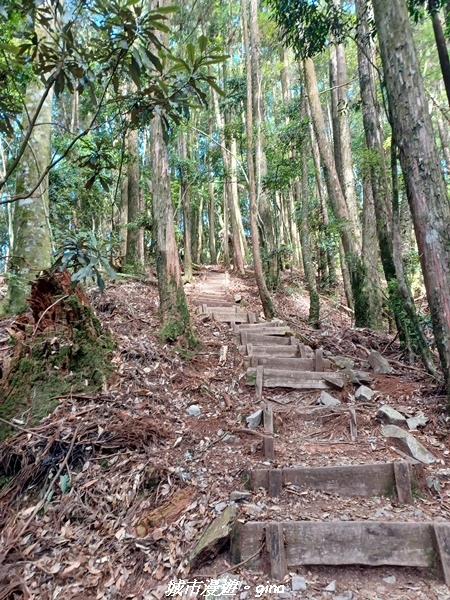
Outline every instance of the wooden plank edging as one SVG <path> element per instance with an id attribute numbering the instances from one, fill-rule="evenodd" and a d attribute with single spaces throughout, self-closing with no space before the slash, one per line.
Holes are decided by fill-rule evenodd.
<path id="1" fill-rule="evenodd" d="M 273 469 L 256 469 L 247 472 L 250 485 L 254 489 L 262 487 L 269 491 L 269 495 L 274 495 L 274 487 L 271 482 L 279 478 L 281 484 L 277 488 L 281 493 L 281 486 L 294 485 L 300 488 L 308 488 L 346 496 L 390 496 L 396 491 L 400 505 L 412 503 L 411 480 L 410 466 L 407 461 L 397 461 L 389 463 L 371 463 L 367 464 L 320 467 L 312 467 Z M 273 471 L 278 471 L 279 475 L 275 478 Z"/>
<path id="2" fill-rule="evenodd" d="M 305 565 L 328 565 L 332 566 L 349 565 L 381 566 L 385 565 L 427 568 L 435 568 L 438 557 L 448 586 L 450 582 L 450 525 L 445 523 L 422 522 L 414 523 L 368 521 L 340 522 L 289 522 L 237 522 L 232 537 L 232 553 L 234 562 L 248 561 L 247 566 L 260 566 L 262 556 L 257 552 L 266 536 L 267 528 L 272 532 L 276 524 L 278 539 L 284 539 L 284 549 L 287 568 Z"/>

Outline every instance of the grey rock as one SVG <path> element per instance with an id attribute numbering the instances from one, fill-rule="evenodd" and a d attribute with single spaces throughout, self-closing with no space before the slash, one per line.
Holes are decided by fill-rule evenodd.
<path id="1" fill-rule="evenodd" d="M 395 425 L 385 425 L 382 429 L 383 436 L 387 438 L 394 438 L 398 440 L 406 451 L 415 459 L 425 464 L 432 464 L 436 459 L 413 435 Z"/>
<path id="2" fill-rule="evenodd" d="M 191 569 L 195 569 L 200 564 L 204 564 L 212 560 L 220 551 L 229 539 L 232 530 L 236 519 L 236 505 L 230 505 L 210 523 L 203 533 L 189 556 L 189 560 Z"/>
<path id="3" fill-rule="evenodd" d="M 439 496 L 441 493 L 441 488 L 439 480 L 439 478 L 431 475 L 431 476 L 426 477 L 426 482 L 427 486 L 431 491 L 437 493 Z"/>
<path id="4" fill-rule="evenodd" d="M 247 427 L 250 429 L 255 429 L 261 424 L 263 415 L 263 410 L 259 409 L 247 417 L 246 418 Z"/>
<path id="5" fill-rule="evenodd" d="M 291 585 L 292 591 L 302 591 L 307 589 L 307 585 L 305 580 L 304 577 L 298 575 L 294 575 L 292 578 Z"/>
<path id="6" fill-rule="evenodd" d="M 339 400 L 335 398 L 327 392 L 326 391 L 322 391 L 320 396 L 318 399 L 317 403 L 322 405 L 331 407 L 334 406 L 341 404 L 340 400 Z"/>
<path id="7" fill-rule="evenodd" d="M 201 410 L 199 406 L 197 405 L 192 405 L 188 407 L 187 412 L 190 416 L 194 416 L 199 417 L 201 414 Z"/>
<path id="8" fill-rule="evenodd" d="M 244 591 L 240 593 L 240 600 L 247 600 L 249 598 L 249 594 L 248 591 Z"/>
<path id="9" fill-rule="evenodd" d="M 417 416 L 419 417 L 413 417 L 406 419 L 406 421 L 407 425 L 410 430 L 414 430 L 418 428 L 418 427 L 422 427 L 426 425 L 428 423 L 429 419 L 427 417 L 421 416 Z"/>
<path id="10" fill-rule="evenodd" d="M 215 512 L 220 513 L 229 505 L 225 502 L 219 502 L 214 508 Z"/>
<path id="11" fill-rule="evenodd" d="M 230 500 L 236 502 L 244 500 L 248 500 L 252 496 L 251 492 L 247 491 L 239 491 L 237 490 L 230 493 Z"/>
<path id="12" fill-rule="evenodd" d="M 355 393 L 355 399 L 362 402 L 370 402 L 372 398 L 377 392 L 373 390 L 367 386 L 363 385 L 361 385 Z"/>
<path id="13" fill-rule="evenodd" d="M 377 412 L 377 418 L 384 422 L 394 424 L 404 424 L 406 421 L 405 417 L 399 412 L 390 406 L 389 405 L 381 406 Z"/>
<path id="14" fill-rule="evenodd" d="M 334 580 L 324 588 L 324 591 L 333 592 L 337 591 L 336 590 L 336 581 Z"/>
<path id="15" fill-rule="evenodd" d="M 354 366 L 354 362 L 352 359 L 342 356 L 333 356 L 335 357 L 331 357 L 331 359 L 338 368 L 343 369 L 348 368 L 352 369 Z"/>
<path id="16" fill-rule="evenodd" d="M 390 576 L 383 578 L 383 580 L 386 583 L 391 584 L 395 584 L 396 582 L 396 577 L 394 576 Z"/>
<path id="17" fill-rule="evenodd" d="M 223 436 L 223 441 L 227 443 L 234 443 L 238 442 L 238 438 L 235 436 L 231 434 L 227 434 Z"/>
<path id="18" fill-rule="evenodd" d="M 368 357 L 368 361 L 373 370 L 377 373 L 384 374 L 392 374 L 392 369 L 387 360 L 377 351 L 373 351 Z"/>

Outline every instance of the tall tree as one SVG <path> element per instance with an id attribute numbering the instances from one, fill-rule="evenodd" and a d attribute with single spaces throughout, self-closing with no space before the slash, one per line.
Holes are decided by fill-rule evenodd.
<path id="1" fill-rule="evenodd" d="M 150 159 L 152 178 L 152 196 L 154 245 L 162 325 L 161 336 L 164 340 L 173 341 L 183 337 L 190 346 L 196 342 L 191 328 L 190 317 L 181 278 L 180 266 L 175 235 L 168 150 L 167 141 L 167 126 L 162 114 L 159 112 L 154 114 L 150 124 L 151 141 L 150 146 Z M 163 8 L 168 5 L 167 0 L 156 0 L 154 8 Z M 158 36 L 161 42 L 167 45 L 166 35 L 160 32 Z"/>
<path id="2" fill-rule="evenodd" d="M 445 379 L 447 393 L 450 400 L 450 294 L 450 246 L 448 242 L 448 224 L 450 220 L 450 206 L 440 164 L 424 89 L 405 0 L 372 0 L 388 97 L 392 112 L 392 126 L 400 153 L 400 159 L 413 221 L 435 338 Z"/>
<path id="3" fill-rule="evenodd" d="M 139 148 L 139 133 L 137 129 L 131 128 L 127 131 L 126 144 L 128 158 L 127 167 L 127 202 L 128 206 L 127 217 L 128 226 L 126 240 L 126 258 L 125 263 L 134 270 L 142 271 L 144 264 L 144 234 L 142 226 L 139 221 L 142 219 L 143 203 L 143 198 L 140 187 Z"/>
<path id="4" fill-rule="evenodd" d="M 29 138 L 22 155 L 16 177 L 15 194 L 26 196 L 28 191 L 35 190 L 27 197 L 19 200 L 14 204 L 11 247 L 7 301 L 5 305 L 6 311 L 16 314 L 26 309 L 26 300 L 29 290 L 29 281 L 35 278 L 41 270 L 49 268 L 51 264 L 52 251 L 51 232 L 49 217 L 49 204 L 48 175 L 44 175 L 46 168 L 50 161 L 50 147 L 53 89 L 44 90 L 40 81 L 33 79 L 28 85 L 26 93 L 22 128 Z M 46 40 L 46 33 L 40 28 L 36 28 L 36 35 L 41 42 Z"/>
<path id="5" fill-rule="evenodd" d="M 247 80 L 247 106 L 246 117 L 247 139 L 247 163 L 248 169 L 250 213 L 250 225 L 254 268 L 256 281 L 264 313 L 267 319 L 271 319 L 274 315 L 274 310 L 271 298 L 265 281 L 260 252 L 260 242 L 258 224 L 258 212 L 255 170 L 253 154 L 253 113 L 252 108 L 253 90 L 253 86 L 251 66 L 251 57 L 249 45 L 249 34 L 247 12 L 246 0 L 241 0 L 243 40 L 246 64 Z"/>

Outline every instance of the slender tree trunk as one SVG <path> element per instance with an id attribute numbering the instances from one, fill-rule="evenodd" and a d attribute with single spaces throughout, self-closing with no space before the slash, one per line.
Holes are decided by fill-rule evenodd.
<path id="1" fill-rule="evenodd" d="M 353 223 L 349 216 L 347 205 L 341 188 L 333 157 L 326 138 L 324 121 L 318 91 L 314 65 L 311 59 L 306 59 L 304 63 L 306 81 L 312 118 L 323 166 L 326 185 L 335 216 L 340 221 L 340 228 L 341 238 L 345 255 L 345 259 L 349 269 L 354 302 L 355 320 L 356 326 L 365 326 L 367 320 L 368 300 L 365 288 L 365 270 L 360 258 L 360 249 Z"/>
<path id="2" fill-rule="evenodd" d="M 310 195 L 308 177 L 308 158 L 307 135 L 304 134 L 302 148 L 302 168 L 301 191 L 301 227 L 300 231 L 303 261 L 303 265 L 310 299 L 309 322 L 315 327 L 320 327 L 320 300 L 317 288 L 314 264 L 313 264 L 309 232 L 309 209 Z M 306 123 L 308 112 L 306 95 L 303 93 L 301 101 L 301 120 Z"/>
<path id="3" fill-rule="evenodd" d="M 384 71 L 389 102 L 392 112 L 392 124 L 396 142 L 400 152 L 400 159 L 413 220 L 436 344 L 438 349 L 448 395 L 450 400 L 450 293 L 450 246 L 448 242 L 448 224 L 450 220 L 450 208 L 437 150 L 430 116 L 427 109 L 426 97 L 416 53 L 405 0 L 373 0 L 374 13 Z"/>
<path id="4" fill-rule="evenodd" d="M 317 190 L 320 201 L 322 221 L 322 235 L 325 246 L 325 250 L 327 258 L 328 274 L 328 280 L 327 284 L 329 288 L 335 287 L 337 280 L 335 261 L 335 254 L 333 241 L 329 229 L 329 217 L 327 203 L 327 190 L 322 178 L 320 154 L 313 126 L 310 118 L 309 121 L 311 147 L 314 161 L 315 171 Z M 352 300 L 351 289 L 349 286 L 350 297 Z M 308 104 L 308 115 L 310 116 L 310 110 Z"/>
<path id="5" fill-rule="evenodd" d="M 138 135 L 138 130 L 134 129 L 129 129 L 127 135 L 126 144 L 128 156 L 127 172 L 128 190 L 127 188 L 128 211 L 128 229 L 126 249 L 126 264 L 135 270 L 142 271 L 144 263 L 144 234 L 142 226 L 139 224 L 139 220 L 142 215 L 143 207 L 141 200 L 140 187 L 140 176 L 138 146 L 139 146 Z"/>
<path id="6" fill-rule="evenodd" d="M 126 176 L 121 183 L 120 199 L 119 214 L 119 221 L 120 243 L 120 262 L 123 266 L 126 262 L 127 236 L 128 230 L 127 226 L 128 222 L 128 180 Z"/>
<path id="7" fill-rule="evenodd" d="M 445 173 L 448 178 L 450 174 L 450 143 L 447 129 L 441 117 L 437 119 L 439 135 L 441 142 L 442 153 L 445 161 Z"/>
<path id="8" fill-rule="evenodd" d="M 214 178 L 214 174 L 212 168 L 212 161 L 210 156 L 208 156 L 208 173 L 209 171 L 208 190 L 209 202 L 208 206 L 209 238 L 210 261 L 213 265 L 217 263 L 216 238 L 215 237 L 215 199 Z M 213 133 L 213 125 L 212 118 L 210 115 L 209 120 L 209 134 L 211 139 Z"/>
<path id="9" fill-rule="evenodd" d="M 255 276 L 264 313 L 267 319 L 272 319 L 274 315 L 274 311 L 272 301 L 265 282 L 260 253 L 260 248 L 259 233 L 257 221 L 258 213 L 255 174 L 253 158 L 253 126 L 252 103 L 252 86 L 251 65 L 249 45 L 248 24 L 246 0 L 241 0 L 243 37 L 245 52 L 247 79 L 247 117 L 246 121 L 247 129 L 247 157 L 249 188 L 250 214 L 250 225 Z"/>
<path id="10" fill-rule="evenodd" d="M 237 232 L 242 256 L 244 257 L 248 255 L 248 247 L 245 235 L 239 203 L 238 183 L 237 176 L 237 164 L 236 160 L 237 148 L 236 138 L 232 137 L 230 144 L 230 170 L 232 194 L 233 204 L 233 208 L 235 215 L 237 228 Z"/>
<path id="11" fill-rule="evenodd" d="M 436 45 L 438 52 L 441 70 L 449 106 L 450 106 L 450 61 L 445 37 L 439 13 L 438 11 L 434 11 L 431 16 Z"/>
<path id="12" fill-rule="evenodd" d="M 188 158 L 187 147 L 187 137 L 185 133 L 182 132 L 180 142 L 180 157 L 183 161 L 183 165 L 180 170 L 181 178 L 181 183 L 180 187 L 183 215 L 183 229 L 184 251 L 184 278 L 186 282 L 190 282 L 192 279 L 192 253 L 191 228 L 190 183 L 187 177 L 188 170 L 186 164 Z"/>
<path id="13" fill-rule="evenodd" d="M 30 198 L 20 200 L 14 204 L 12 225 L 13 233 L 13 241 L 9 267 L 8 293 L 5 306 L 6 311 L 15 314 L 22 312 L 27 308 L 26 298 L 29 292 L 29 282 L 35 278 L 41 270 L 49 268 L 51 264 L 52 244 L 49 211 L 48 177 L 46 177 Z M 52 111 L 52 91 L 50 91 L 43 105 L 16 173 L 16 193 L 21 194 L 33 188 L 50 161 L 50 146 Z M 42 94 L 42 87 L 39 81 L 32 80 L 28 86 L 25 99 L 26 110 L 23 120 L 24 131 L 28 128 L 31 119 L 37 110 Z"/>
<path id="14" fill-rule="evenodd" d="M 252 94 L 253 120 L 255 155 L 254 161 L 255 169 L 255 180 L 258 210 L 262 225 L 260 232 L 262 243 L 268 263 L 267 281 L 271 287 L 276 287 L 278 279 L 278 268 L 276 252 L 275 231 L 271 205 L 270 200 L 263 186 L 263 180 L 267 173 L 267 162 L 264 147 L 264 135 L 263 131 L 264 113 L 264 106 L 260 65 L 260 51 L 258 17 L 258 0 L 249 0 L 250 63 L 252 86 Z"/>
<path id="15" fill-rule="evenodd" d="M 401 341 L 408 349 L 422 356 L 425 365 L 432 372 L 434 368 L 430 352 L 417 317 L 411 293 L 405 278 L 403 269 L 401 236 L 398 216 L 393 214 L 393 207 L 398 213 L 398 194 L 397 165 L 395 141 L 391 145 L 392 196 L 386 162 L 379 104 L 377 98 L 375 65 L 375 47 L 370 34 L 370 23 L 373 19 L 371 8 L 364 0 L 356 0 L 358 48 L 358 67 L 361 93 L 363 121 L 374 203 L 375 220 L 382 265 L 387 284 L 390 303 L 396 322 Z"/>
<path id="16" fill-rule="evenodd" d="M 237 214 L 238 204 L 238 200 L 233 196 L 232 173 L 230 163 L 230 156 L 227 150 L 225 137 L 222 139 L 221 150 L 224 169 L 224 191 L 226 188 L 226 194 L 224 194 L 224 213 L 228 209 L 231 222 L 231 226 L 233 246 L 233 255 L 235 267 L 239 273 L 244 274 L 244 262 L 241 249 L 239 225 L 239 219 Z M 223 134 L 224 128 L 224 120 L 220 112 L 217 94 L 213 91 L 213 99 L 217 126 L 219 131 Z M 235 190 L 237 194 L 237 184 Z"/>
<path id="17" fill-rule="evenodd" d="M 171 192 L 168 149 L 163 130 L 163 120 L 161 114 L 155 114 L 150 123 L 151 142 L 149 146 L 152 177 L 153 205 L 153 233 L 162 326 L 160 334 L 161 339 L 167 341 L 175 341 L 180 339 L 189 346 L 195 345 L 196 341 L 191 328 L 190 318 L 181 278 L 181 273 L 178 252 L 175 235 L 173 210 Z M 159 7 L 167 6 L 169 0 L 160 0 Z M 168 43 L 164 38 L 165 34 L 159 34 L 163 42 Z"/>

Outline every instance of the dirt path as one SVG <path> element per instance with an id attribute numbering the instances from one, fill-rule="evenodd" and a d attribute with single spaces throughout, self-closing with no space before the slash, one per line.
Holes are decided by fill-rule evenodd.
<path id="1" fill-rule="evenodd" d="M 370 386 L 380 393 L 369 403 L 356 403 L 354 384 L 330 391 L 342 404 L 325 410 L 315 404 L 322 390 L 291 390 L 287 388 L 262 388 L 262 402 L 257 400 L 254 385 L 246 385 L 247 358 L 238 347 L 243 345 L 229 323 L 217 321 L 201 307 L 214 299 L 236 312 L 259 314 L 260 308 L 251 274 L 244 279 L 206 270 L 189 289 L 189 302 L 193 321 L 202 344 L 197 353 L 187 357 L 178 346 L 160 346 L 155 339 L 159 325 L 157 289 L 154 285 L 136 282 L 109 285 L 105 294 L 92 293 L 93 304 L 104 325 L 112 330 L 119 346 L 112 360 L 116 372 L 100 394 L 70 395 L 60 399 L 57 410 L 35 427 L 29 427 L 24 414 L 19 432 L 0 449 L 0 463 L 11 470 L 3 476 L 0 501 L 1 556 L 0 575 L 0 598 L 65 599 L 165 598 L 170 585 L 182 581 L 212 582 L 228 569 L 242 586 L 227 598 L 384 599 L 449 599 L 448 589 L 431 568 L 288 565 L 284 595 L 266 587 L 274 584 L 267 549 L 261 550 L 262 561 L 249 570 L 249 562 L 236 570 L 227 550 L 210 563 L 204 561 L 196 571 L 189 569 L 189 556 L 206 527 L 229 506 L 235 505 L 241 523 L 294 523 L 319 524 L 363 522 L 368 523 L 446 523 L 450 513 L 447 439 L 441 435 L 447 428 L 440 401 L 423 373 L 396 364 L 393 375 L 373 375 Z M 423 467 L 425 477 L 438 477 L 440 494 L 423 487 L 414 491 L 414 504 L 401 506 L 395 496 L 348 496 L 285 482 L 274 497 L 263 487 L 247 490 L 244 471 L 381 463 L 406 460 L 383 434 L 375 413 L 384 402 L 415 417 L 421 410 L 430 421 L 414 434 L 436 457 L 435 463 Z M 315 333 L 306 326 L 306 297 L 288 282 L 276 300 L 278 312 L 301 343 L 315 350 L 322 347 L 324 361 L 340 354 L 351 357 L 357 370 L 369 371 L 366 349 L 376 348 L 398 362 L 400 350 L 391 337 L 348 328 L 348 318 L 331 303 L 325 304 L 324 330 Z M 262 403 L 273 407 L 274 435 L 264 430 L 264 423 L 249 431 L 245 421 Z M 61 466 L 63 479 L 55 478 L 45 510 L 34 510 Z M 274 460 L 264 456 L 264 435 L 273 439 Z M 352 440 L 350 407 L 355 411 L 358 435 Z M 237 503 L 233 492 L 251 493 Z M 300 589 L 292 592 L 292 573 Z M 180 597 L 205 597 L 198 592 Z"/>

